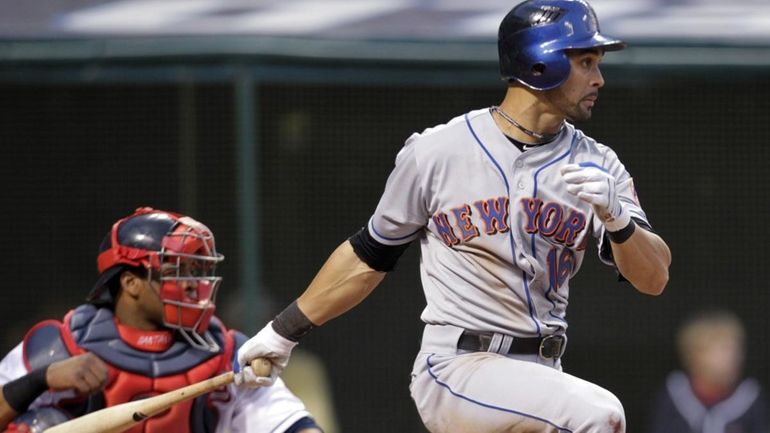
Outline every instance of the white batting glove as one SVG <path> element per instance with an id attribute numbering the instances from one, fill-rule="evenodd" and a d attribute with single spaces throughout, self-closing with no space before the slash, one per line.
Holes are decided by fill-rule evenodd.
<path id="1" fill-rule="evenodd" d="M 624 211 L 616 191 L 616 179 L 603 168 L 592 162 L 576 164 L 566 164 L 561 169 L 562 178 L 567 184 L 566 190 L 592 205 L 595 212 L 608 231 L 615 232 L 625 228 L 630 222 L 630 214 Z"/>
<path id="2" fill-rule="evenodd" d="M 285 338 L 274 331 L 271 321 L 253 337 L 246 341 L 239 349 L 237 357 L 241 372 L 235 376 L 235 384 L 249 387 L 272 386 L 278 376 L 288 363 L 291 352 L 297 343 Z M 256 358 L 268 358 L 273 365 L 270 376 L 266 377 L 257 376 L 248 364 Z"/>

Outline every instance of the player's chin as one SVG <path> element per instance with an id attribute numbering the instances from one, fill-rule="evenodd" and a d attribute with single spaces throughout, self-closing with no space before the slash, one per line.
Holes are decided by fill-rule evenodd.
<path id="1" fill-rule="evenodd" d="M 573 111 L 568 117 L 569 120 L 575 122 L 588 121 L 592 116 L 592 112 L 591 108 L 585 109 L 579 107 L 579 108 Z"/>

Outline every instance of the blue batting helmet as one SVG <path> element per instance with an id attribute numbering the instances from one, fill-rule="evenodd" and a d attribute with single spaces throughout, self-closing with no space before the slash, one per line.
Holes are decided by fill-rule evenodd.
<path id="1" fill-rule="evenodd" d="M 514 7 L 501 22 L 498 35 L 498 45 L 501 75 L 503 79 L 508 81 L 515 80 L 535 90 L 546 90 L 558 87 L 568 78 L 570 70 L 570 62 L 564 50 L 573 49 L 601 48 L 605 51 L 621 50 L 626 44 L 620 40 L 600 34 L 598 20 L 591 6 L 585 0 L 527 0 Z"/>

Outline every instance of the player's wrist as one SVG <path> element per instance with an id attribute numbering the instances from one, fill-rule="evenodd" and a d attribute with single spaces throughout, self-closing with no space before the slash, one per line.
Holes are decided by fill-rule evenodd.
<path id="1" fill-rule="evenodd" d="M 611 242 L 617 244 L 621 244 L 628 240 L 632 236 L 636 229 L 636 224 L 633 219 L 629 219 L 629 221 L 626 226 L 616 231 L 607 231 L 607 235 Z"/>
<path id="2" fill-rule="evenodd" d="M 303 312 L 299 308 L 296 300 L 275 317 L 271 323 L 273 330 L 280 336 L 295 343 L 295 344 L 311 330 L 316 327 Z"/>
<path id="3" fill-rule="evenodd" d="M 265 345 L 278 354 L 289 354 L 291 351 L 298 343 L 280 334 L 275 328 L 275 322 L 271 321 L 264 329 L 264 341 Z"/>
<path id="4" fill-rule="evenodd" d="M 49 387 L 47 381 L 47 372 L 49 365 L 32 371 L 26 375 L 5 384 L 2 389 L 3 395 L 7 403 L 16 413 L 20 414 L 26 412 L 30 404 L 37 399 L 39 395 L 46 391 Z"/>
<path id="5" fill-rule="evenodd" d="M 627 226 L 631 220 L 630 214 L 627 212 L 618 204 L 612 211 L 605 209 L 597 209 L 597 214 L 608 232 L 616 232 L 621 230 Z"/>

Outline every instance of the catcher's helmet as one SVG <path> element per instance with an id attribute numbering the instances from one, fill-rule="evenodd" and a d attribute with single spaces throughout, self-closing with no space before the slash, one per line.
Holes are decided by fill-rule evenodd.
<path id="1" fill-rule="evenodd" d="M 216 264 L 225 258 L 216 252 L 214 236 L 205 225 L 187 216 L 146 207 L 137 209 L 135 213 L 117 221 L 101 243 L 97 263 L 100 276 L 87 298 L 92 303 L 112 303 L 113 299 L 108 286 L 111 280 L 118 277 L 123 270 L 139 267 L 145 269 L 149 279 L 160 282 L 159 295 L 163 304 L 165 325 L 180 332 L 194 347 L 215 351 L 219 349 L 213 339 L 205 332 L 215 309 L 214 300 L 221 278 L 215 274 Z"/>
<path id="2" fill-rule="evenodd" d="M 503 79 L 508 81 L 515 80 L 535 90 L 547 90 L 557 87 L 565 81 L 569 75 L 570 69 L 569 59 L 564 51 L 570 49 L 601 48 L 605 51 L 621 50 L 626 44 L 620 40 L 600 34 L 598 20 L 591 6 L 585 0 L 528 0 L 514 7 L 501 22 L 498 35 L 498 45 L 501 75 Z"/>

